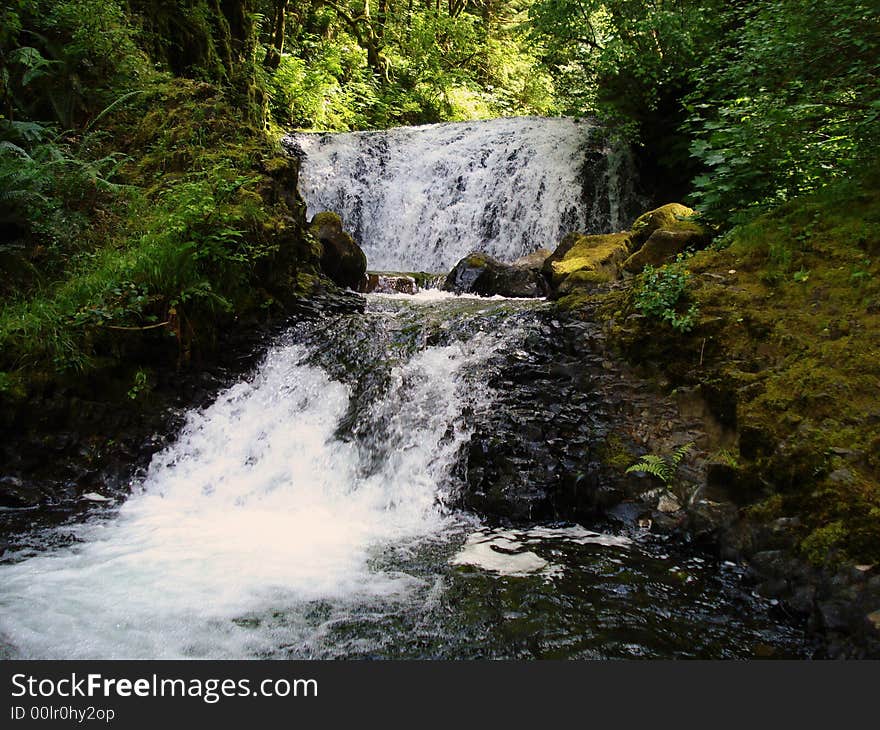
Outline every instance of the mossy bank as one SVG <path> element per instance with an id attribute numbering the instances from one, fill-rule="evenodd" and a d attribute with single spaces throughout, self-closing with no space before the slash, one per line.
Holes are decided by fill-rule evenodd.
<path id="1" fill-rule="evenodd" d="M 622 271 L 623 281 L 597 288 L 595 282 L 559 299 L 559 306 L 577 317 L 585 306 L 603 320 L 608 343 L 662 394 L 678 399 L 685 410 L 698 400 L 708 436 L 700 446 L 703 488 L 733 506 L 713 532 L 728 554 L 749 557 L 758 570 L 762 590 L 813 614 L 816 628 L 829 635 L 861 635 L 876 650 L 880 591 L 880 372 L 880 186 L 874 181 L 840 184 L 814 196 L 797 199 L 729 233 L 707 248 L 694 249 L 634 276 Z M 619 449 L 611 449 L 607 462 L 621 471 L 626 466 Z M 858 655 L 844 640 L 838 653 Z M 673 281 L 673 297 L 664 299 Z"/>

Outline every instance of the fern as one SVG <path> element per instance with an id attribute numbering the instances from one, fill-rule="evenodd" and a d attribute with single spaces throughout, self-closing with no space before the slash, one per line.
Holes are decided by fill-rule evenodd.
<path id="1" fill-rule="evenodd" d="M 693 446 L 693 442 L 689 442 L 678 447 L 669 455 L 663 455 L 649 454 L 642 457 L 635 463 L 626 469 L 626 473 L 643 472 L 659 478 L 665 484 L 671 482 L 674 477 L 680 463 Z"/>

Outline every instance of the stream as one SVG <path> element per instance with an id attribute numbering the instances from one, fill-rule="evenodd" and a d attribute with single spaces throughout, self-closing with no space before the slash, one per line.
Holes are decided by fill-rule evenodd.
<path id="1" fill-rule="evenodd" d="M 469 442 L 509 402 L 490 373 L 526 355 L 553 312 L 545 300 L 461 297 L 431 289 L 413 295 L 369 294 L 363 313 L 327 314 L 315 321 L 293 323 L 252 374 L 225 390 L 207 408 L 191 410 L 177 439 L 155 455 L 145 476 L 135 479 L 128 499 L 95 504 L 86 516 L 33 531 L 4 554 L 0 569 L 0 643 L 7 656 L 34 658 L 460 658 L 803 657 L 803 634 L 772 602 L 756 597 L 744 586 L 742 568 L 611 516 L 585 524 L 557 521 L 505 522 L 464 508 Z M 443 235 L 453 242 L 449 251 L 436 247 L 435 234 L 424 237 L 420 254 L 406 228 L 363 212 L 359 237 L 383 229 L 363 247 L 389 270 L 439 271 L 464 247 L 457 217 Z M 415 159 L 410 145 L 433 147 L 445 139 L 446 175 L 457 176 L 476 159 L 467 151 L 486 148 L 472 139 L 484 126 L 475 124 L 428 129 L 413 143 L 411 131 L 385 134 L 383 153 L 396 160 Z M 324 207 L 310 192 L 321 178 L 320 161 L 361 149 L 362 166 L 376 164 L 375 154 L 363 154 L 364 136 L 338 135 L 322 142 L 297 136 L 296 146 L 324 145 L 305 158 L 302 186 L 309 206 Z M 541 135 L 535 120 L 499 120 L 491 159 L 508 160 L 503 134 L 534 153 L 534 134 L 558 150 L 580 127 L 569 120 Z M 514 185 L 539 184 L 554 167 L 561 178 L 577 180 L 583 158 L 518 154 L 536 165 Z M 518 212 L 520 238 L 505 239 L 504 229 L 485 231 L 483 242 L 508 261 L 517 256 L 542 224 Z M 478 202 L 496 199 L 486 185 L 470 190 L 463 185 L 456 204 L 429 197 L 412 220 L 433 220 L 429 207 L 475 211 Z M 554 189 L 553 209 L 575 208 L 584 191 L 561 184 Z M 404 183 L 414 190 L 423 173 L 411 172 Z M 347 186 L 366 195 L 363 182 Z M 495 169 L 492 188 L 504 177 Z M 456 134 L 468 143 L 456 149 Z M 369 137 L 368 149 L 383 137 Z"/>

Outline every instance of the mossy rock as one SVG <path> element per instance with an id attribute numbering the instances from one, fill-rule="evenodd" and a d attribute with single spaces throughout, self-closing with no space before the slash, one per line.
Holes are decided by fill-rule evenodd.
<path id="1" fill-rule="evenodd" d="M 338 214 L 326 210 L 315 215 L 309 225 L 309 231 L 322 245 L 321 267 L 332 281 L 342 287 L 357 289 L 366 273 L 367 263 L 366 256 L 351 236 L 343 230 L 342 220 Z"/>
<path id="2" fill-rule="evenodd" d="M 688 232 L 706 237 L 706 231 L 691 219 L 695 217 L 697 213 L 692 209 L 679 203 L 670 203 L 645 213 L 637 218 L 631 226 L 634 250 L 646 242 L 655 231 L 662 229 L 667 231 Z"/>
<path id="3" fill-rule="evenodd" d="M 627 271 L 633 273 L 639 273 L 648 265 L 656 267 L 673 260 L 676 255 L 689 249 L 702 247 L 707 239 L 703 231 L 679 230 L 671 230 L 663 228 L 654 231 L 643 245 L 623 263 L 623 268 Z"/>
<path id="4" fill-rule="evenodd" d="M 629 231 L 611 234 L 595 235 L 568 234 L 550 257 L 544 262 L 543 271 L 550 283 L 555 296 L 570 293 L 573 289 L 591 287 L 614 280 L 618 277 L 619 266 L 631 253 L 632 238 Z"/>
<path id="5" fill-rule="evenodd" d="M 566 277 L 557 288 L 556 291 L 559 296 L 564 296 L 578 289 L 594 289 L 602 285 L 613 281 L 616 277 L 607 271 L 603 270 L 578 270 Z"/>
<path id="6" fill-rule="evenodd" d="M 773 515 L 763 508 L 750 511 L 749 519 L 760 524 L 781 517 L 799 519 L 791 534 L 796 552 L 815 564 L 847 560 L 867 564 L 880 562 L 880 417 L 879 312 L 870 303 L 880 299 L 880 263 L 865 253 L 880 237 L 880 191 L 842 187 L 791 202 L 732 231 L 726 248 L 700 250 L 687 263 L 692 275 L 689 293 L 701 312 L 698 337 L 671 335 L 659 338 L 650 321 L 630 316 L 625 327 L 608 327 L 615 344 L 638 366 L 659 370 L 677 387 L 717 388 L 731 396 L 710 404 L 712 415 L 721 420 L 724 410 L 730 414 L 724 425 L 736 430 L 737 466 L 730 497 L 740 506 L 774 504 Z M 617 309 L 630 314 L 631 302 L 623 292 L 603 305 L 602 313 L 611 319 Z"/>
<path id="7" fill-rule="evenodd" d="M 548 249 L 540 248 L 533 252 L 523 256 L 513 261 L 511 265 L 515 267 L 537 271 L 541 270 L 547 258 L 551 256 L 553 252 Z"/>

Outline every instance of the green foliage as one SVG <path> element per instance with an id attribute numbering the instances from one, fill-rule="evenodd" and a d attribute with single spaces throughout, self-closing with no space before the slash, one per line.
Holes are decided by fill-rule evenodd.
<path id="1" fill-rule="evenodd" d="M 147 62 L 134 41 L 134 31 L 119 2 L 112 0 L 20 0 L 4 12 L 4 32 L 0 34 L 0 90 L 7 117 L 19 116 L 56 123 L 65 128 L 71 128 L 111 102 L 115 93 L 136 83 Z"/>
<path id="2" fill-rule="evenodd" d="M 74 143 L 49 127 L 37 123 L 0 120 L 0 225 L 5 235 L 0 247 L 0 295 L 25 290 L 39 277 L 45 279 L 57 274 L 68 255 L 80 245 L 89 215 L 101 201 L 108 200 L 121 189 L 113 180 L 124 157 L 115 153 L 93 155 L 87 150 L 92 140 L 88 135 Z M 41 263 L 39 273 L 32 262 L 35 258 Z"/>
<path id="3" fill-rule="evenodd" d="M 683 333 L 689 332 L 697 322 L 699 312 L 696 304 L 691 303 L 684 312 L 680 312 L 681 304 L 686 298 L 690 275 L 683 256 L 679 255 L 676 262 L 657 268 L 649 265 L 645 267 L 634 290 L 635 305 L 644 315 L 669 323 L 674 330 Z"/>
<path id="4" fill-rule="evenodd" d="M 259 244 L 247 242 L 245 235 L 265 214 L 257 197 L 240 194 L 256 179 L 238 174 L 221 165 L 172 182 L 150 199 L 133 190 L 122 237 L 102 249 L 75 254 L 62 281 L 42 287 L 35 295 L 8 303 L 0 311 L 0 343 L 5 367 L 39 366 L 49 363 L 58 370 L 83 370 L 90 366 L 97 333 L 108 329 L 139 329 L 167 323 L 170 310 L 186 311 L 190 320 L 217 312 L 228 312 L 234 308 L 234 300 L 245 289 L 255 261 L 265 253 Z"/>
<path id="5" fill-rule="evenodd" d="M 669 484 L 674 478 L 679 464 L 694 446 L 693 442 L 689 442 L 678 447 L 671 453 L 667 455 L 661 455 L 651 454 L 645 455 L 626 469 L 626 473 L 643 472 L 656 477 L 665 484 Z"/>
<path id="6" fill-rule="evenodd" d="M 535 0 L 530 9 L 531 34 L 544 50 L 542 57 L 556 81 L 559 107 L 569 113 L 595 113 L 641 147 L 646 169 L 663 180 L 665 189 L 690 182 L 694 202 L 709 223 L 721 228 L 752 219 L 758 212 L 825 185 L 836 178 L 859 176 L 874 162 L 880 138 L 880 17 L 875 4 L 864 0 L 765 0 L 749 3 L 725 3 L 714 0 Z"/>
<path id="7" fill-rule="evenodd" d="M 549 72 L 539 63 L 536 45 L 528 40 L 521 27 L 526 3 L 506 5 L 490 3 L 485 6 L 463 4 L 453 12 L 446 5 L 409 7 L 394 3 L 387 4 L 383 18 L 365 16 L 362 2 L 323 3 L 316 0 L 306 11 L 292 15 L 287 44 L 277 68 L 268 73 L 269 108 L 275 122 L 282 125 L 333 130 L 349 130 L 521 114 L 543 114 L 555 111 L 554 89 Z M 371 49 L 379 54 L 379 70 L 371 53 Z"/>
<path id="8" fill-rule="evenodd" d="M 875 4 L 859 0 L 763 0 L 757 3 L 730 6 L 723 14 L 726 31 L 719 36 L 712 51 L 694 71 L 698 86 L 686 103 L 690 113 L 686 129 L 694 137 L 690 151 L 706 171 L 695 179 L 695 198 L 702 213 L 718 225 L 752 217 L 756 212 L 825 185 L 836 178 L 861 175 L 865 166 L 875 159 L 880 137 L 880 18 Z"/>
<path id="9" fill-rule="evenodd" d="M 640 146 L 645 160 L 662 175 L 667 188 L 688 182 L 693 166 L 688 157 L 688 137 L 678 128 L 686 116 L 681 100 L 694 89 L 693 69 L 705 58 L 717 33 L 718 15 L 715 11 L 724 5 L 716 0 L 535 0 L 529 10 L 531 36 L 544 48 L 543 59 L 556 82 L 559 108 L 569 114 L 594 114 L 626 140 Z"/>
<path id="10" fill-rule="evenodd" d="M 131 388 L 128 390 L 127 395 L 130 400 L 135 400 L 148 391 L 150 387 L 148 373 L 144 369 L 140 368 L 136 370 Z"/>

